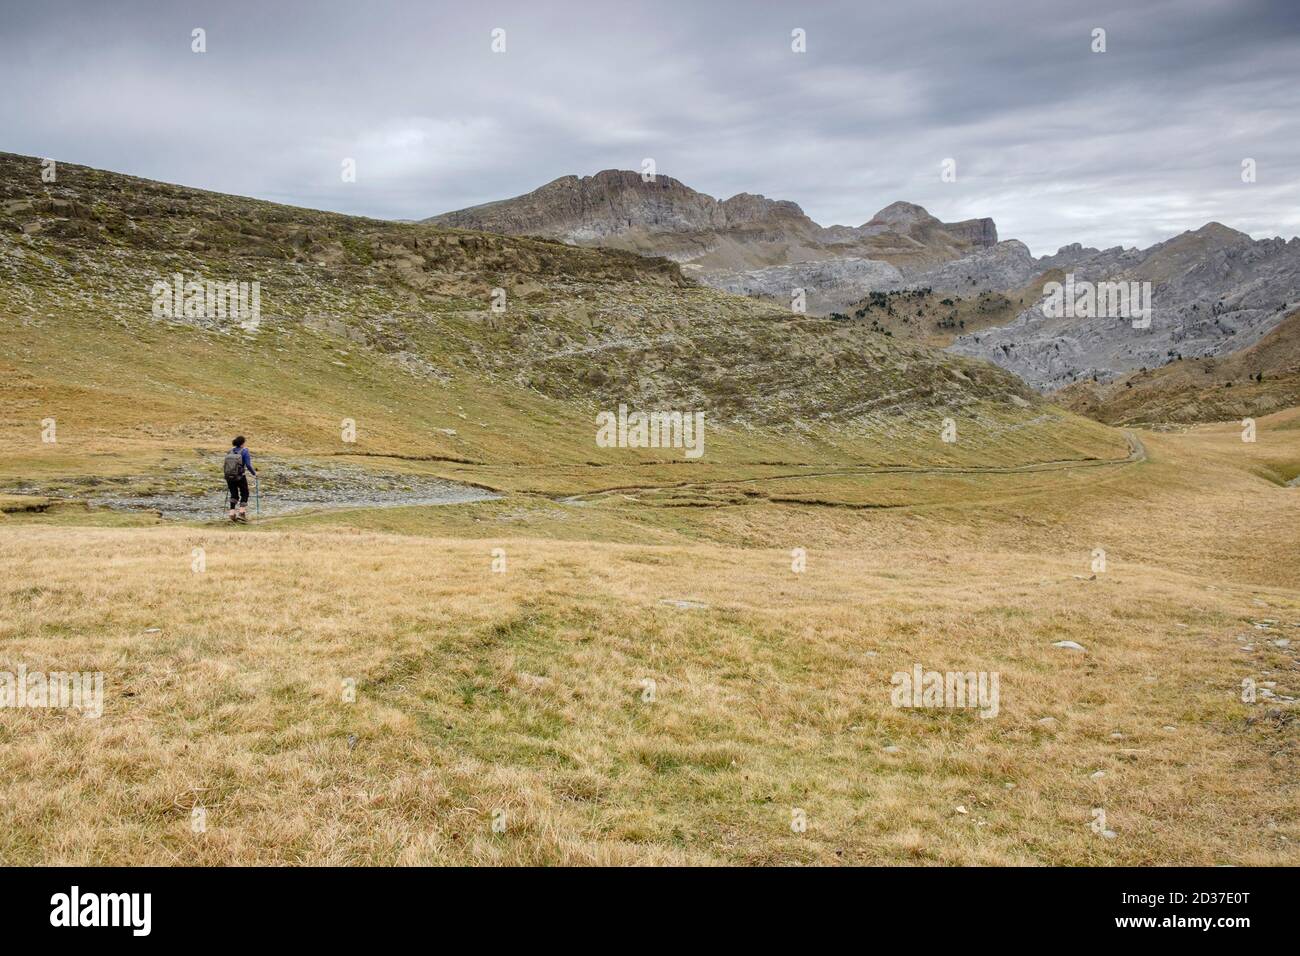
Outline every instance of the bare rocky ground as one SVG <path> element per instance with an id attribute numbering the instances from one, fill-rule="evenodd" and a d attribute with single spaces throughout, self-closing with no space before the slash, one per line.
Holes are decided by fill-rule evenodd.
<path id="1" fill-rule="evenodd" d="M 847 308 L 874 291 L 900 288 L 904 284 L 902 271 L 887 262 L 853 257 L 797 263 L 735 273 L 701 274 L 701 280 L 726 292 L 769 298 L 775 301 L 790 301 L 794 289 L 805 289 L 807 310 L 814 314 L 826 314 Z"/>
<path id="2" fill-rule="evenodd" d="M 1035 276 L 1074 274 L 1076 282 L 1150 282 L 1152 311 L 1149 327 L 1136 329 L 1128 318 L 1101 316 L 1045 317 L 1040 299 L 1026 306 L 1010 324 L 961 336 L 950 348 L 956 353 L 988 360 L 1015 373 L 1039 391 L 1050 391 L 1087 379 L 1106 382 L 1132 371 L 1157 368 L 1181 360 L 1228 355 L 1254 345 L 1279 324 L 1300 299 L 1300 238 L 1257 240 L 1215 222 L 1146 249 L 1089 249 L 1073 244 L 1053 255 L 1033 260 L 1006 243 L 968 259 L 946 264 L 940 274 L 924 280 L 935 289 L 969 274 L 978 282 L 1026 283 Z"/>
<path id="3" fill-rule="evenodd" d="M 350 464 L 297 459 L 259 458 L 260 512 L 264 518 L 307 510 L 424 505 L 449 505 L 491 500 L 501 496 L 485 489 L 424 475 L 367 470 Z M 157 474 L 106 478 L 80 476 L 60 480 L 11 484 L 3 490 L 7 493 L 71 501 L 83 501 L 92 507 L 105 507 L 121 511 L 150 512 L 170 520 L 199 521 L 224 517 L 227 505 L 226 488 L 221 473 L 221 455 L 210 455 L 193 465 L 177 467 Z M 256 508 L 255 487 L 250 475 L 250 512 Z"/>

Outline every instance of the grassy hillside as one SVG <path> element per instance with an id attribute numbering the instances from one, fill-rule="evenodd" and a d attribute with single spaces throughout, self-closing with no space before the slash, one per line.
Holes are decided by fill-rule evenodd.
<path id="1" fill-rule="evenodd" d="M 1107 423 L 1186 423 L 1234 420 L 1265 415 L 1300 404 L 1300 311 L 1291 314 L 1256 344 L 1225 356 L 1178 360 L 1156 369 L 1135 372 L 1109 383 L 1079 382 L 1061 391 L 1056 398 L 1063 406 Z"/>
<path id="2" fill-rule="evenodd" d="M 1015 465 L 1041 460 L 1124 456 L 1122 437 L 1044 404 L 1007 374 L 987 364 L 962 360 L 856 326 L 800 316 L 689 284 L 672 263 L 615 252 L 346 217 L 192 190 L 62 164 L 55 184 L 41 183 L 37 159 L 0 155 L 0 297 L 4 411 L 0 431 L 14 452 L 0 467 L 0 490 L 31 486 L 16 480 L 60 474 L 130 475 L 221 447 L 235 430 L 249 435 L 261 451 L 287 456 L 356 455 L 420 459 L 458 478 L 478 469 L 480 484 L 558 493 L 677 478 L 685 467 L 706 478 L 718 468 L 880 463 Z M 707 414 L 707 453 L 694 463 L 658 450 L 600 449 L 595 444 L 595 412 L 621 404 L 637 409 L 701 410 Z M 262 325 L 251 334 L 230 321 L 158 319 L 151 314 L 153 283 L 176 276 L 261 283 Z M 41 420 L 57 420 L 57 444 L 39 441 Z M 945 417 L 959 423 L 957 443 L 939 440 Z M 342 442 L 344 418 L 356 422 L 356 442 Z M 491 311 L 493 289 L 505 290 L 505 311 Z"/>

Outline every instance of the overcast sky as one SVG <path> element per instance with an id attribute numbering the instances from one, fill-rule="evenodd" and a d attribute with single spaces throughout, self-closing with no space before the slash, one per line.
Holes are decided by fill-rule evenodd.
<path id="1" fill-rule="evenodd" d="M 1040 256 L 1074 240 L 1098 246 L 1149 244 L 1215 219 L 1257 237 L 1300 234 L 1300 10 L 1299 0 L 1189 0 L 1056 3 L 1052 0 L 720 2 L 419 2 L 415 0 L 193 0 L 0 0 L 0 150 L 43 156 L 209 189 L 376 217 L 412 219 L 526 192 L 558 176 L 640 166 L 650 156 L 660 171 L 719 198 L 745 191 L 796 201 L 819 223 L 858 225 L 893 200 L 916 201 L 944 220 L 992 216 L 1002 238 L 1021 238 Z M 191 52 L 193 29 L 205 29 L 207 53 Z M 356 159 L 357 182 L 342 182 L 341 162 Z M 941 182 L 941 162 L 956 159 L 956 182 Z M 1094 27 L 1106 30 L 1106 53 L 1092 53 Z M 1257 182 L 1241 182 L 1246 157 L 1257 161 Z M 506 52 L 492 52 L 492 29 L 505 29 Z M 790 49 L 795 28 L 806 31 L 806 53 Z"/>

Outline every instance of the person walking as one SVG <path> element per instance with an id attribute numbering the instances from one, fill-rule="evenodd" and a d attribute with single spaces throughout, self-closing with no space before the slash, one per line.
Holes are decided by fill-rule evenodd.
<path id="1" fill-rule="evenodd" d="M 229 517 L 231 521 L 247 522 L 247 505 L 249 498 L 249 490 L 247 474 L 258 475 L 252 464 L 251 455 L 246 445 L 246 438 L 241 435 L 233 440 L 231 449 L 227 452 L 223 464 L 223 471 L 229 491 Z"/>

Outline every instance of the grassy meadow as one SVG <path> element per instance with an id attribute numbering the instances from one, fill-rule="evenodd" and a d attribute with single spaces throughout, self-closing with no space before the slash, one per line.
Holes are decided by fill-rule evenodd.
<path id="1" fill-rule="evenodd" d="M 1293 413 L 1260 422 L 1258 442 L 1244 445 L 1234 425 L 1141 435 L 1145 460 L 1015 474 L 843 475 L 626 490 L 566 502 L 526 492 L 471 505 L 303 513 L 245 527 L 157 522 L 65 504 L 0 518 L 0 646 L 5 664 L 106 673 L 105 713 L 97 720 L 59 711 L 0 710 L 0 859 L 6 863 L 383 864 L 1296 864 L 1299 835 L 1294 704 L 1240 701 L 1243 677 L 1286 697 L 1299 691 L 1295 643 L 1300 634 L 1300 500 L 1285 484 L 1300 471 L 1300 420 Z M 924 668 L 1000 673 L 1000 712 L 891 707 L 891 673 Z M 1107 550 L 1107 570 L 1092 576 L 1092 550 Z M 792 572 L 793 548 L 807 549 L 806 571 Z M 1090 827 L 1099 807 L 1113 839 Z M 780 500 L 785 492 L 820 499 L 818 505 Z M 194 832 L 193 808 L 206 811 L 204 832 Z"/>

